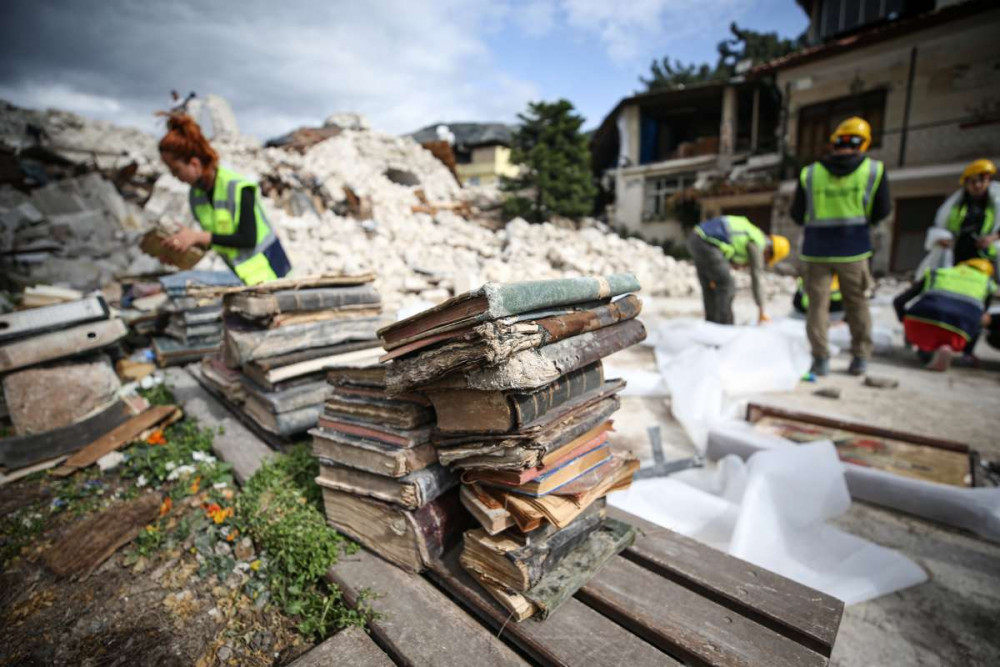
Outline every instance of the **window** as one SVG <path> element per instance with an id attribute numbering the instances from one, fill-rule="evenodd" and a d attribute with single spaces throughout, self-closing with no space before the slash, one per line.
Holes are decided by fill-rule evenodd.
<path id="1" fill-rule="evenodd" d="M 662 221 L 670 218 L 674 212 L 670 202 L 670 197 L 679 191 L 692 186 L 695 180 L 695 173 L 687 173 L 647 178 L 644 183 L 643 222 Z"/>
<path id="2" fill-rule="evenodd" d="M 830 135 L 841 121 L 852 116 L 860 116 L 869 122 L 872 128 L 872 139 L 871 148 L 881 147 L 884 126 L 886 91 L 882 89 L 828 101 L 804 107 L 799 111 L 798 128 L 797 156 L 800 164 L 805 164 L 819 158 L 827 151 Z"/>
<path id="3" fill-rule="evenodd" d="M 824 0 L 819 14 L 819 34 L 821 39 L 825 39 L 854 30 L 868 24 L 887 19 L 897 18 L 903 11 L 905 5 L 921 4 L 902 0 Z"/>

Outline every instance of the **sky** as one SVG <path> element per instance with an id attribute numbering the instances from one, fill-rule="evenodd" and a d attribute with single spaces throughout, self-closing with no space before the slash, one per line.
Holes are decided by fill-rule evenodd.
<path id="1" fill-rule="evenodd" d="M 584 128 L 595 128 L 621 98 L 637 92 L 652 60 L 666 55 L 687 62 L 715 62 L 717 43 L 728 36 L 729 23 L 794 38 L 806 28 L 806 17 L 794 0 L 376 0 L 345 2 L 338 0 L 245 0 L 239 3 L 186 0 L 151 2 L 120 0 L 5 0 L 0 32 L 0 99 L 29 108 L 58 108 L 156 133 L 162 125 L 152 114 L 170 105 L 169 91 L 222 95 L 232 104 L 242 132 L 266 139 L 301 126 L 317 126 L 333 112 L 355 111 L 366 115 L 376 129 L 401 135 L 438 122 L 513 122 L 529 101 L 568 99 L 586 119 Z"/>

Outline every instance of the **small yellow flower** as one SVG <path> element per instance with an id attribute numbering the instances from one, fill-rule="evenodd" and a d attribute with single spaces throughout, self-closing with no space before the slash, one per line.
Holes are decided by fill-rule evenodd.
<path id="1" fill-rule="evenodd" d="M 157 528 L 151 524 L 150 524 L 145 527 L 146 532 L 150 534 L 157 532 Z"/>
<path id="2" fill-rule="evenodd" d="M 190 486 L 189 489 L 190 494 L 197 494 L 200 488 L 201 477 L 199 476 L 194 479 L 194 480 Z"/>
<path id="3" fill-rule="evenodd" d="M 260 569 L 261 565 L 261 561 L 258 559 L 250 563 L 250 569 L 256 572 Z"/>

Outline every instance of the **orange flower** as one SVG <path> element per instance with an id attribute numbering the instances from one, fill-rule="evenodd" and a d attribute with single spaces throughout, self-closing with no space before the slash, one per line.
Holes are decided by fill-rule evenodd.
<path id="1" fill-rule="evenodd" d="M 147 437 L 146 442 L 150 445 L 162 445 L 166 444 L 166 439 L 163 433 L 162 429 L 157 429 Z"/>
<path id="2" fill-rule="evenodd" d="M 220 524 L 233 515 L 233 508 L 221 508 L 218 504 L 212 503 L 213 504 L 204 505 L 206 515 L 213 519 L 216 524 Z"/>
<path id="3" fill-rule="evenodd" d="M 161 504 L 159 514 L 161 517 L 169 513 L 172 508 L 172 500 L 168 495 Z"/>
<path id="4" fill-rule="evenodd" d="M 199 476 L 194 479 L 194 480 L 190 486 L 189 489 L 190 494 L 197 494 L 199 490 L 200 486 L 201 477 Z"/>
<path id="5" fill-rule="evenodd" d="M 226 539 L 229 542 L 233 542 L 236 538 L 238 535 L 239 531 L 234 528 L 227 534 Z"/>

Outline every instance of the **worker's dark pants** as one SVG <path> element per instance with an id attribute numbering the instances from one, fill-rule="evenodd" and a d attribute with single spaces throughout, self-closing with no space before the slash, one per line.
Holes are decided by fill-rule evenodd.
<path id="1" fill-rule="evenodd" d="M 719 248 L 692 232 L 688 242 L 688 247 L 695 265 L 702 292 L 706 321 L 722 324 L 734 324 L 732 305 L 736 289 L 729 263 Z"/>

